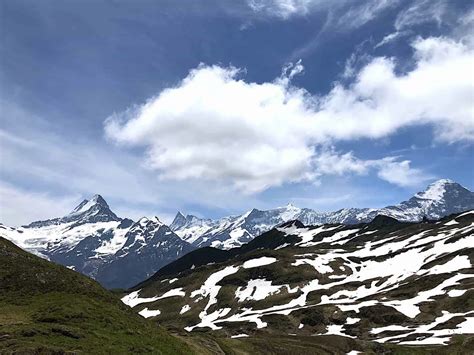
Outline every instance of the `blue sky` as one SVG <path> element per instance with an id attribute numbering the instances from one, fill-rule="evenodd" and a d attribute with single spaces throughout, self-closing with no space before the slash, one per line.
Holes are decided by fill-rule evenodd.
<path id="1" fill-rule="evenodd" d="M 14 225 L 67 213 L 80 200 L 99 192 L 121 216 L 157 215 L 168 221 L 178 210 L 207 217 L 218 217 L 242 212 L 253 207 L 270 208 L 290 203 L 326 211 L 346 207 L 377 207 L 399 202 L 438 178 L 450 178 L 474 190 L 474 107 L 474 43 L 473 34 L 474 8 L 469 1 L 282 0 L 202 1 L 39 1 L 5 0 L 0 3 L 0 117 L 0 222 Z"/>

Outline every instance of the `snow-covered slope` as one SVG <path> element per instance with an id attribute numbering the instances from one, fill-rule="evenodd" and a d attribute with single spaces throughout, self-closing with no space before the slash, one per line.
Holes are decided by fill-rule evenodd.
<path id="1" fill-rule="evenodd" d="M 197 330 L 210 330 L 229 336 L 302 335 L 307 336 L 336 335 L 381 343 L 393 343 L 409 345 L 444 345 L 452 341 L 454 335 L 474 334 L 474 247 L 474 211 L 469 211 L 434 222 L 402 223 L 385 216 L 377 216 L 372 222 L 353 225 L 334 224 L 319 226 L 305 226 L 299 222 L 289 222 L 256 238 L 244 246 L 210 256 L 212 248 L 196 250 L 176 261 L 133 290 L 123 301 L 145 317 L 155 317 L 162 325 L 179 326 L 190 332 Z"/>
<path id="2" fill-rule="evenodd" d="M 424 218 L 435 219 L 454 213 L 465 211 L 474 208 L 474 193 L 455 182 L 447 179 L 442 179 L 431 184 L 423 191 L 416 194 L 407 201 L 401 202 L 400 204 L 379 209 L 367 208 L 347 208 L 332 212 L 319 212 L 306 208 L 299 208 L 290 204 L 284 207 L 264 211 L 255 209 L 238 216 L 227 217 L 217 220 L 201 219 L 191 215 L 184 216 L 182 213 L 178 213 L 170 227 L 180 237 L 197 247 L 210 246 L 222 249 L 228 249 L 244 244 L 260 234 L 269 230 L 275 226 L 296 219 L 308 225 L 335 223 L 351 224 L 371 221 L 378 215 L 390 216 L 401 221 L 420 221 Z"/>
<path id="3" fill-rule="evenodd" d="M 66 253 L 77 247 L 80 242 L 89 237 L 94 240 L 94 247 L 88 247 L 88 256 L 96 255 L 105 256 L 112 254 L 122 247 L 125 242 L 125 234 L 133 221 L 121 219 L 112 212 L 104 199 L 100 195 L 96 195 L 90 200 L 84 200 L 70 213 L 63 217 L 42 221 L 33 222 L 28 225 L 16 228 L 3 229 L 0 234 L 24 249 L 44 257 L 50 257 L 55 254 Z"/>

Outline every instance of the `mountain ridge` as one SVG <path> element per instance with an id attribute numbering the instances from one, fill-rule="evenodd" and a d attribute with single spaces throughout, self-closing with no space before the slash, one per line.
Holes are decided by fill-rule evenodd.
<path id="1" fill-rule="evenodd" d="M 229 249 L 243 244 L 276 225 L 295 219 L 309 225 L 332 223 L 354 224 L 364 222 L 368 222 L 380 214 L 389 216 L 401 221 L 420 221 L 425 217 L 432 219 L 437 219 L 450 214 L 460 212 L 474 208 L 474 193 L 465 188 L 461 185 L 449 179 L 441 179 L 432 183 L 423 191 L 417 193 L 409 199 L 398 204 L 380 208 L 345 208 L 332 212 L 320 212 L 307 208 L 300 208 L 290 204 L 270 210 L 259 210 L 255 208 L 240 215 L 225 217 L 217 220 L 201 219 L 192 215 L 183 215 L 180 211 L 170 226 L 172 230 L 184 240 L 188 241 L 196 247 L 211 246 L 223 249 Z"/>

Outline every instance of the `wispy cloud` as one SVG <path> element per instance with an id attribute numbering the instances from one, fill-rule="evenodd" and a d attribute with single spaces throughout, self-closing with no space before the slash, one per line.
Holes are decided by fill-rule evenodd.
<path id="1" fill-rule="evenodd" d="M 412 3 L 406 8 L 399 12 L 396 18 L 394 25 L 397 32 L 400 32 L 409 28 L 425 23 L 433 22 L 439 25 L 443 22 L 443 19 L 448 10 L 448 4 L 446 0 L 420 0 Z"/>
<path id="2" fill-rule="evenodd" d="M 79 202 L 80 198 L 78 194 L 66 196 L 54 196 L 50 194 L 34 192 L 19 188 L 10 184 L 0 182 L 0 222 L 12 225 L 21 225 L 29 223 L 33 221 L 48 219 L 57 216 L 62 216 L 70 212 L 75 205 Z"/>
<path id="3" fill-rule="evenodd" d="M 248 5 L 255 13 L 276 18 L 287 19 L 293 16 L 303 16 L 314 10 L 320 10 L 329 6 L 330 1 L 326 0 L 247 0 Z"/>

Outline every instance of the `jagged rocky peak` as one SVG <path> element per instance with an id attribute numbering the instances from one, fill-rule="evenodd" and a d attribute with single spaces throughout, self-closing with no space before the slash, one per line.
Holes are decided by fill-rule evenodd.
<path id="1" fill-rule="evenodd" d="M 96 193 L 90 200 L 85 199 L 67 216 L 62 219 L 66 222 L 71 221 L 81 221 L 85 223 L 107 222 L 112 221 L 119 221 L 121 220 L 115 213 L 111 211 L 110 207 L 102 196 Z"/>
<path id="2" fill-rule="evenodd" d="M 110 208 L 107 203 L 100 194 L 96 194 L 89 200 L 85 199 L 77 206 L 74 209 L 70 214 L 70 215 L 75 214 L 82 213 L 87 211 L 94 207 L 99 207 L 106 209 L 110 209 Z"/>
<path id="3" fill-rule="evenodd" d="M 175 217 L 170 226 L 171 229 L 174 230 L 178 229 L 186 225 L 187 220 L 185 216 L 179 211 L 178 211 Z"/>

